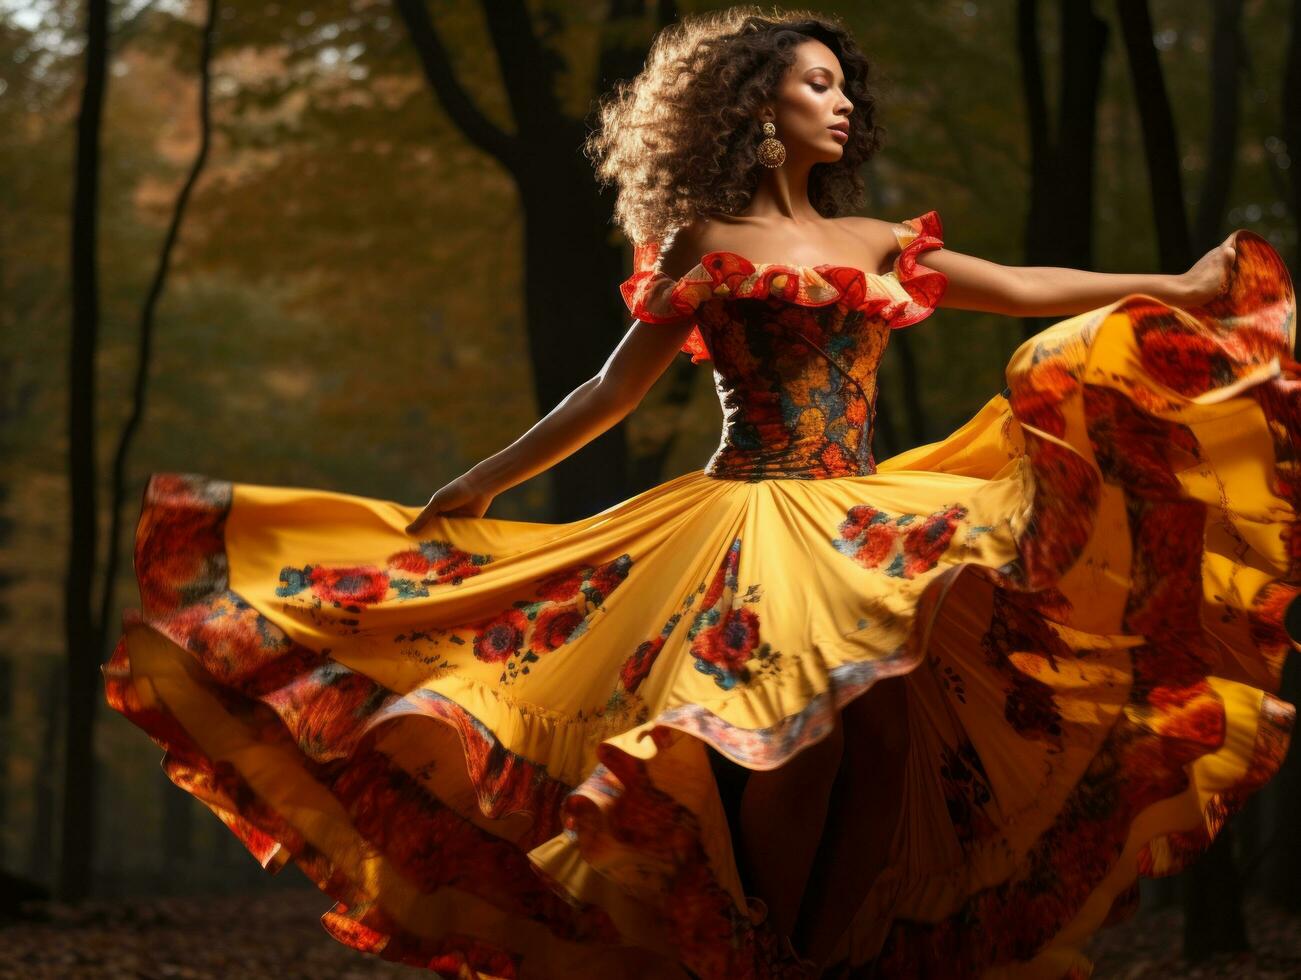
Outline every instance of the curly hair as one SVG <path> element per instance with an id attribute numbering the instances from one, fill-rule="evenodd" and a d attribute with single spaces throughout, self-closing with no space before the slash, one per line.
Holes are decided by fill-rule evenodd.
<path id="1" fill-rule="evenodd" d="M 860 168 L 879 148 L 885 131 L 874 123 L 875 98 L 868 85 L 869 63 L 838 18 L 803 10 L 765 12 L 755 5 L 690 15 L 662 29 L 652 42 L 643 71 L 630 81 L 621 80 L 597 102 L 598 127 L 585 140 L 583 151 L 595 164 L 599 183 L 618 186 L 613 219 L 635 245 L 658 241 L 707 212 L 737 213 L 748 203 L 759 181 L 756 150 L 762 134 L 758 106 L 772 98 L 794 58 L 794 47 L 812 38 L 823 42 L 838 58 L 845 76 L 845 94 L 853 103 L 849 139 L 838 162 L 814 164 L 807 188 L 811 203 L 820 214 L 831 217 L 855 211 L 863 201 L 864 188 Z"/>

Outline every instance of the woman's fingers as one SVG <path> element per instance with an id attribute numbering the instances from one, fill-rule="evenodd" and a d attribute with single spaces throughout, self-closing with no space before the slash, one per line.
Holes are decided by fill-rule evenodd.
<path id="1" fill-rule="evenodd" d="M 1234 235 L 1230 234 L 1221 247 L 1224 262 L 1221 289 L 1221 294 L 1226 293 L 1231 286 L 1234 266 L 1236 259 L 1236 248 L 1233 241 Z"/>
<path id="2" fill-rule="evenodd" d="M 440 515 L 450 517 L 483 517 L 493 496 L 478 490 L 465 477 L 461 477 L 437 491 L 430 499 L 428 503 L 406 529 L 409 534 L 416 533 L 435 516 Z"/>
<path id="3" fill-rule="evenodd" d="M 437 504 L 438 496 L 436 493 L 420 512 L 414 520 L 407 526 L 406 531 L 409 534 L 417 533 L 429 520 L 437 511 Z"/>

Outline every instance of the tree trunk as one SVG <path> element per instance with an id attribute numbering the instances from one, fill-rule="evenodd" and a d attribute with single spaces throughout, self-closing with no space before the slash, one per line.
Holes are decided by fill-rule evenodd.
<path id="1" fill-rule="evenodd" d="M 1147 0 L 1118 0 L 1117 5 L 1136 102 L 1141 120 L 1147 168 L 1157 234 L 1161 270 L 1167 274 L 1186 271 L 1191 261 L 1191 248 L 1183 192 L 1179 149 L 1174 119 L 1157 51 L 1153 39 L 1154 32 Z"/>
<path id="2" fill-rule="evenodd" d="M 1108 26 L 1093 10 L 1092 0 L 1060 0 L 1060 47 L 1063 58 L 1054 136 L 1050 107 L 1044 90 L 1044 75 L 1040 48 L 1037 0 L 1017 0 L 1017 40 L 1030 143 L 1030 199 L 1025 226 L 1025 262 L 1029 265 L 1052 265 L 1086 269 L 1093 268 L 1093 231 L 1097 109 L 1102 67 L 1108 40 Z M 1042 318 L 1025 318 L 1024 331 L 1027 337 L 1043 329 L 1049 321 Z"/>
<path id="3" fill-rule="evenodd" d="M 627 30 L 628 25 L 644 18 L 645 0 L 611 0 L 607 15 L 607 30 L 603 36 L 594 87 L 601 91 L 608 89 L 619 79 L 632 78 L 642 69 L 646 55 L 646 46 L 639 32 Z M 650 488 L 664 479 L 666 462 L 676 443 L 679 430 L 675 427 L 652 452 L 636 457 L 629 455 L 628 474 L 624 493 L 635 494 Z M 687 357 L 678 357 L 667 367 L 668 381 L 661 388 L 665 408 L 685 411 L 689 406 L 702 365 L 693 365 Z M 656 5 L 657 21 L 661 27 L 677 18 L 677 6 L 673 0 L 659 0 Z M 611 188 L 602 188 L 597 200 L 598 214 L 613 213 L 614 194 Z M 627 320 L 627 312 L 621 301 L 617 306 L 620 322 Z"/>
<path id="4" fill-rule="evenodd" d="M 607 243 L 605 235 L 592 231 L 603 225 L 590 175 L 573 162 L 574 142 L 567 140 L 551 148 L 541 147 L 530 173 L 519 182 L 524 218 L 524 278 L 527 336 L 539 413 L 548 412 L 578 385 L 599 371 L 628 316 L 616 286 L 623 276 L 624 251 Z M 620 423 L 582 447 L 552 468 L 552 520 L 564 522 L 596 512 L 629 496 L 626 428 Z"/>
<path id="5" fill-rule="evenodd" d="M 1283 135 L 1291 163 L 1286 172 L 1290 179 L 1291 215 L 1295 226 L 1301 226 L 1301 0 L 1293 0 L 1290 19 L 1289 38 L 1282 85 Z M 1292 266 L 1294 280 L 1301 282 L 1301 235 L 1294 226 Z"/>
<path id="6" fill-rule="evenodd" d="M 1184 923 L 1183 954 L 1190 962 L 1199 962 L 1217 953 L 1242 951 L 1249 948 L 1242 910 L 1242 888 L 1233 851 L 1233 834 L 1231 825 L 1225 824 L 1221 829 L 1211 847 L 1184 875 Z"/>
<path id="7" fill-rule="evenodd" d="M 95 361 L 98 331 L 98 286 L 96 256 L 101 123 L 107 84 L 108 0 L 89 0 L 85 60 L 85 82 L 78 116 L 71 246 L 72 319 L 69 362 L 68 441 L 69 449 L 70 535 L 64 591 L 65 634 L 67 666 L 65 694 L 66 723 L 62 839 L 56 894 L 64 902 L 84 898 L 89 891 L 94 851 L 96 783 L 93 730 L 99 694 L 102 624 L 95 624 L 92 612 L 92 588 L 96 559 L 97 476 L 95 426 Z"/>
<path id="8" fill-rule="evenodd" d="M 1240 123 L 1241 82 L 1243 69 L 1242 0 L 1213 0 L 1213 31 L 1210 82 L 1211 106 L 1206 170 L 1196 215 L 1196 225 L 1193 237 L 1194 258 L 1218 244 L 1226 234 L 1224 227 L 1226 209 L 1233 180 Z"/>
<path id="9" fill-rule="evenodd" d="M 65 664 L 60 659 L 50 657 L 36 661 L 48 670 L 40 686 L 41 694 L 38 700 L 44 713 L 33 788 L 34 804 L 34 820 L 28 867 L 30 877 L 35 880 L 49 881 L 56 877 L 54 872 L 58 859 L 55 842 L 55 834 L 57 819 L 57 802 L 55 776 L 58 770 L 58 734 L 62 725 Z"/>
<path id="10" fill-rule="evenodd" d="M 1063 64 L 1056 159 L 1057 186 L 1052 191 L 1057 221 L 1050 221 L 1044 230 L 1050 234 L 1058 251 L 1056 263 L 1075 268 L 1092 269 L 1093 265 L 1096 135 L 1101 77 L 1109 30 L 1106 22 L 1095 13 L 1092 0 L 1062 0 L 1061 23 L 1061 45 Z"/>
<path id="11" fill-rule="evenodd" d="M 12 825 L 9 803 L 9 789 L 12 784 L 10 776 L 10 759 L 15 742 L 15 735 L 13 686 L 14 674 L 11 657 L 5 651 L 0 651 L 0 830 Z M 0 867 L 8 867 L 9 857 L 6 848 L 7 837 L 0 831 Z"/>
<path id="12" fill-rule="evenodd" d="M 554 58 L 538 40 L 523 0 L 484 0 L 484 15 L 516 126 L 515 133 L 506 133 L 481 112 L 452 70 L 448 54 L 422 0 L 393 0 L 417 52 L 428 83 L 444 110 L 467 138 L 508 170 L 518 187 L 524 224 L 525 307 L 528 345 L 538 411 L 544 414 L 598 370 L 614 344 L 627 313 L 616 288 L 624 273 L 624 249 L 607 242 L 608 225 L 592 175 L 578 153 L 586 132 L 583 122 L 563 114 L 556 92 Z M 552 493 L 551 520 L 567 521 L 589 514 L 630 495 L 626 429 L 618 424 L 551 468 Z"/>

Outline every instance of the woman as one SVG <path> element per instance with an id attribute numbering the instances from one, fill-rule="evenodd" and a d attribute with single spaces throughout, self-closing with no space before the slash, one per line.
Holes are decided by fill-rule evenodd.
<path id="1" fill-rule="evenodd" d="M 106 676 L 109 702 L 165 746 L 168 775 L 212 808 L 271 871 L 292 860 L 338 902 L 322 922 L 343 943 L 449 976 L 814 977 L 826 970 L 901 977 L 1082 976 L 1086 938 L 1134 908 L 1137 876 L 1169 874 L 1188 864 L 1281 761 L 1294 708 L 1273 696 L 1291 640 L 1282 619 L 1298 588 L 1294 299 L 1283 263 L 1259 236 L 1238 231 L 1182 275 L 1111 275 L 1056 268 L 1008 268 L 944 248 L 937 213 L 897 222 L 850 215 L 861 199 L 860 167 L 879 146 L 866 58 L 833 19 L 739 9 L 687 19 L 657 36 L 643 73 L 608 96 L 588 150 L 619 191 L 615 217 L 636 244 L 637 271 L 620 287 L 635 321 L 604 367 L 516 442 L 434 493 L 424 509 L 338 493 L 154 473 L 136 537 L 143 611 L 131 611 Z M 721 443 L 708 464 L 582 520 L 554 525 L 485 518 L 493 496 L 556 463 L 630 412 L 680 349 L 712 363 L 725 418 Z M 1066 319 L 1023 344 L 1007 366 L 1008 388 L 949 438 L 876 465 L 870 449 L 878 364 L 892 330 L 917 323 L 939 306 Z"/>

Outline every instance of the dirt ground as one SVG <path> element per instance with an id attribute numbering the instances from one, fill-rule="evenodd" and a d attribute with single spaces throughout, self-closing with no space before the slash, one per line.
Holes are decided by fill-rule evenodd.
<path id="1" fill-rule="evenodd" d="M 332 903 L 318 891 L 304 889 L 236 897 L 134 899 L 130 901 L 94 902 L 74 907 L 47 904 L 48 920 L 0 924 L 0 978 L 30 980 L 114 980 L 121 977 L 136 980 L 370 980 L 387 977 L 430 977 L 430 972 L 401 966 L 344 947 L 325 932 L 317 920 Z M 1301 916 L 1287 914 L 1252 899 L 1247 909 L 1253 955 L 1219 960 L 1193 967 L 1178 958 L 1181 926 L 1178 908 L 1140 914 L 1131 922 L 1099 934 L 1092 944 L 1097 980 L 1179 980 L 1183 978 L 1233 978 L 1237 980 L 1278 980 L 1301 977 Z"/>

